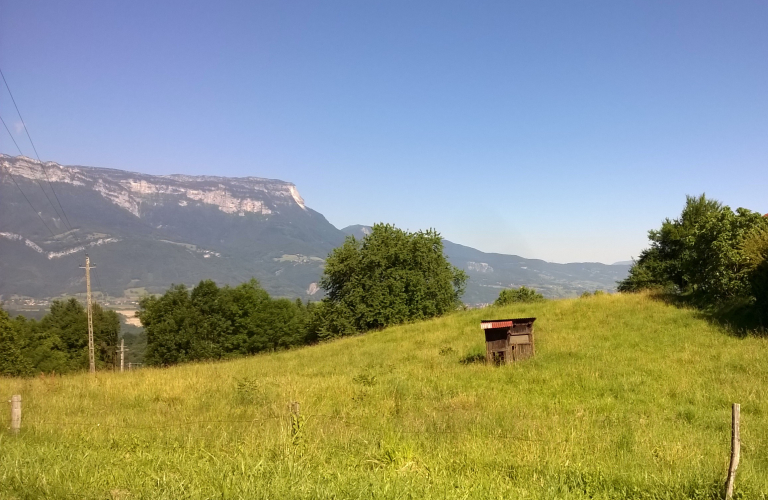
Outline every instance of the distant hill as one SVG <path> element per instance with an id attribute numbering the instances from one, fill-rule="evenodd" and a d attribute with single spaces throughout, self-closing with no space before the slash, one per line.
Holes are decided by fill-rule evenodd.
<path id="1" fill-rule="evenodd" d="M 272 295 L 317 299 L 323 295 L 317 285 L 327 253 L 342 243 L 348 233 L 362 238 L 371 228 L 359 225 L 339 230 L 327 221 L 323 215 L 307 207 L 293 183 L 256 177 L 237 178 L 177 175 L 159 176 L 109 169 L 42 163 L 29 158 L 0 155 L 0 300 L 8 302 L 14 295 L 28 297 L 25 303 L 86 291 L 82 266 L 86 250 L 96 266 L 93 283 L 95 291 L 111 296 L 113 304 L 134 300 L 141 294 L 164 292 L 172 283 L 192 285 L 203 279 L 212 279 L 221 284 L 234 284 L 256 277 Z M 468 272 L 471 278 L 464 300 L 471 304 L 492 302 L 502 287 L 528 285 L 551 297 L 573 296 L 585 290 L 615 290 L 615 281 L 625 277 L 628 267 L 597 264 L 555 264 L 515 256 L 487 253 L 446 241 L 445 250 L 452 263 Z M 14 184 L 14 179 L 38 212 L 39 219 Z M 59 211 L 57 196 L 65 212 Z M 56 193 L 49 189 L 48 178 Z"/>
<path id="2" fill-rule="evenodd" d="M 603 290 L 616 291 L 616 282 L 627 276 L 629 265 L 607 265 L 600 263 L 580 263 L 558 264 L 536 259 L 528 259 L 518 256 L 483 252 L 470 247 L 443 240 L 445 254 L 453 265 L 466 271 L 470 278 L 463 301 L 470 304 L 492 303 L 498 296 L 500 289 L 524 286 L 532 287 L 551 298 L 568 297 L 579 295 L 585 291 Z M 371 226 L 354 225 L 341 229 L 345 233 L 359 238 L 370 232 Z"/>

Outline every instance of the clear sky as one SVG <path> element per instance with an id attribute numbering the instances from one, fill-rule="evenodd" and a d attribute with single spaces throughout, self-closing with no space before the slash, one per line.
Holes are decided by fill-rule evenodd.
<path id="1" fill-rule="evenodd" d="M 412 230 L 434 227 L 448 239 L 484 250 L 562 262 L 627 260 L 645 247 L 647 230 L 680 213 L 686 194 L 706 194 L 732 206 L 768 212 L 768 2 L 648 1 L 510 1 L 251 1 L 72 1 L 0 0 L 0 62 L 43 160 L 162 174 L 175 173 L 270 177 L 294 182 L 310 207 L 324 214 L 336 227 L 384 221 Z M 2 92 L 0 114 L 15 124 L 12 105 Z M 17 153 L 3 130 L 0 152 Z M 33 153 L 20 130 L 14 130 L 26 156 Z"/>

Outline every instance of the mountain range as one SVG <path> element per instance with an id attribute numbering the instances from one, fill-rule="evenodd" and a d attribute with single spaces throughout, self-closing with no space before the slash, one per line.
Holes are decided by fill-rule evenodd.
<path id="1" fill-rule="evenodd" d="M 94 288 L 114 302 L 133 301 L 142 293 L 160 293 L 173 283 L 195 284 L 202 279 L 212 279 L 221 284 L 235 284 L 254 277 L 273 295 L 317 300 L 323 295 L 317 284 L 327 254 L 350 234 L 361 238 L 371 228 L 360 225 L 337 230 L 323 215 L 306 206 L 294 183 L 256 177 L 232 178 L 215 176 L 153 175 L 111 169 L 43 163 L 23 156 L 0 155 L 0 300 L 43 299 L 84 292 L 84 253 L 89 253 L 93 266 Z M 558 264 L 510 255 L 487 253 L 445 240 L 445 252 L 450 261 L 470 274 L 465 303 L 476 304 L 491 302 L 503 287 L 530 285 L 550 297 L 572 296 L 591 289 L 615 290 L 615 282 L 626 276 L 629 266 L 592 263 Z"/>

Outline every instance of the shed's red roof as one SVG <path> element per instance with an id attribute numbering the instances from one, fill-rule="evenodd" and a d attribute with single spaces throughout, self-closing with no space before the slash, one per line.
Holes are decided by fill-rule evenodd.
<path id="1" fill-rule="evenodd" d="M 537 318 L 515 318 L 513 319 L 481 320 L 481 329 L 508 328 L 513 326 L 516 324 L 529 324 L 534 322 Z"/>

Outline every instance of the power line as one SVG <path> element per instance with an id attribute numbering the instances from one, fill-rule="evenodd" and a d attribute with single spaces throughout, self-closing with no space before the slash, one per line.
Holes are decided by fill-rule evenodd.
<path id="1" fill-rule="evenodd" d="M 98 290 L 101 294 L 102 298 L 102 302 L 106 302 L 106 296 L 104 292 L 104 289 L 101 284 L 99 277 L 99 273 L 95 272 L 94 271 L 93 275 L 96 281 Z M 93 270 L 97 269 L 95 267 L 91 269 Z"/>
<path id="2" fill-rule="evenodd" d="M 48 225 L 46 223 L 40 214 L 35 208 L 27 196 L 23 191 L 17 182 L 15 178 L 9 168 L 8 173 L 13 182 L 19 190 L 24 198 L 35 213 L 54 238 L 55 238 L 55 235 Z M 0 115 L 0 120 L 3 124 L 8 133 L 15 144 L 17 144 L 11 133 L 5 122 Z"/>
<path id="3" fill-rule="evenodd" d="M 20 119 L 23 127 L 43 171 L 49 186 L 54 195 L 63 215 L 69 230 L 72 230 L 72 226 L 69 221 L 65 211 L 51 183 L 44 164 L 40 158 L 30 134 L 28 130 L 8 84 L 1 69 L 0 68 L 0 73 Z M 52 202 L 51 203 L 58 216 L 58 212 Z M 47 193 L 45 198 L 48 198 Z M 45 193 L 44 188 L 43 191 Z"/>
<path id="4" fill-rule="evenodd" d="M 43 192 L 53 209 L 59 219 L 63 220 L 61 216 L 40 182 L 39 179 L 34 179 Z M 10 136 L 18 151 L 20 155 L 24 155 L 4 120 L 0 117 L 4 126 L 6 130 Z M 49 184 L 50 187 L 50 181 Z"/>
<path id="5" fill-rule="evenodd" d="M 8 169 L 8 174 L 27 202 L 46 228 L 51 234 L 55 239 L 55 235 L 56 236 L 46 223 L 40 214 L 34 207 L 29 199 L 20 187 L 12 173 Z"/>
<path id="6" fill-rule="evenodd" d="M 70 231 L 74 230 L 56 192 L 51 182 L 44 163 L 42 161 L 34 143 L 7 81 L 0 67 L 0 74 L 13 103 L 26 134 L 47 181 L 48 185 L 56 200 L 60 209 L 67 227 Z M 35 179 L 49 202 L 54 209 L 54 213 L 61 218 L 58 211 L 46 192 L 39 180 Z M 103 288 L 97 274 L 94 273 L 99 289 L 102 295 L 102 301 L 106 300 Z M 2 122 L 21 155 L 24 155 L 4 121 Z M 9 173 L 14 182 L 30 205 L 34 209 L 31 203 L 19 186 L 9 169 Z M 40 219 L 49 231 L 55 238 L 55 235 L 45 222 L 39 212 L 35 211 Z M 74 236 L 77 245 L 80 239 L 76 232 Z"/>
<path id="7" fill-rule="evenodd" d="M 21 150 L 16 141 L 4 120 L 3 121 L 2 116 L 0 116 L 0 122 L 1 120 L 10 137 L 20 154 L 22 155 Z"/>

